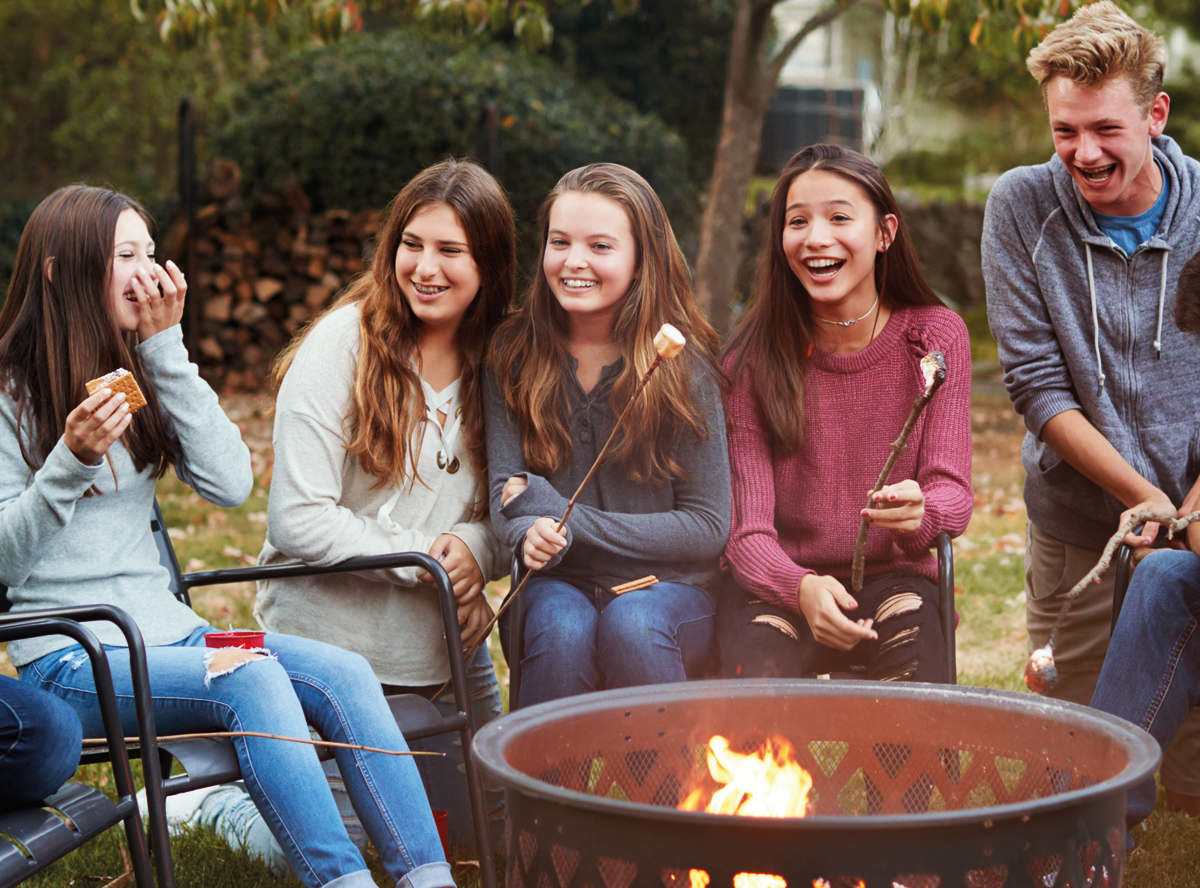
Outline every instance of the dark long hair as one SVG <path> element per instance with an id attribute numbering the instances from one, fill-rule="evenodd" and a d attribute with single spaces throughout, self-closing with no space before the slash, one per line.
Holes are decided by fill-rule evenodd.
<path id="1" fill-rule="evenodd" d="M 943 304 L 925 280 L 899 206 L 879 166 L 862 154 L 839 145 L 815 144 L 800 151 L 787 162 L 773 189 L 768 224 L 768 242 L 761 254 L 755 293 L 740 321 L 727 350 L 725 366 L 733 383 L 748 372 L 751 389 L 774 451 L 795 452 L 803 441 L 804 375 L 815 336 L 811 298 L 789 266 L 782 244 L 788 191 L 796 176 L 818 168 L 842 177 L 860 187 L 872 203 L 881 232 L 885 215 L 894 215 L 899 221 L 898 229 L 888 248 L 875 256 L 874 280 L 881 304 L 891 307 Z"/>
<path id="2" fill-rule="evenodd" d="M 139 472 L 150 466 L 159 478 L 178 457 L 179 445 L 163 415 L 151 380 L 143 373 L 136 349 L 137 335 L 120 331 L 109 311 L 107 291 L 112 268 L 117 217 L 131 208 L 153 229 L 151 216 L 131 197 L 103 188 L 71 184 L 50 194 L 34 210 L 24 228 L 15 254 L 14 269 L 0 317 L 0 385 L 15 401 L 19 444 L 24 461 L 34 470 L 40 466 L 63 433 L 67 416 L 87 395 L 85 382 L 123 366 L 135 375 L 148 403 L 135 414 L 122 440 Z"/>
<path id="3" fill-rule="evenodd" d="M 413 312 L 396 279 L 395 259 L 405 227 L 419 209 L 441 202 L 451 207 L 467 235 L 470 253 L 480 273 L 480 290 L 457 327 L 457 343 L 462 352 L 461 397 L 463 408 L 463 441 L 474 464 L 482 474 L 486 468 L 482 411 L 482 364 L 489 337 L 511 304 L 515 291 L 516 260 L 514 212 L 502 187 L 485 169 L 468 160 L 447 159 L 424 169 L 411 179 L 392 201 L 378 238 L 370 268 L 352 282 L 325 314 L 351 303 L 360 303 L 360 341 L 347 434 L 346 452 L 358 460 L 364 471 L 376 477 L 378 486 L 416 480 L 420 444 L 414 445 L 416 428 L 425 420 L 424 398 L 417 373 L 413 368 L 422 323 Z M 307 333 L 314 327 L 320 316 L 281 352 L 274 367 L 275 380 L 281 383 Z"/>
<path id="4" fill-rule="evenodd" d="M 719 338 L 700 310 L 693 292 L 690 274 L 663 205 L 650 184 L 639 173 L 618 164 L 594 163 L 565 173 L 545 200 L 539 215 L 541 238 L 539 257 L 545 254 L 551 206 L 564 193 L 598 194 L 618 204 L 625 211 L 638 251 L 634 277 L 615 317 L 611 339 L 620 345 L 625 364 L 613 384 L 610 402 L 616 413 L 628 402 L 639 379 L 656 357 L 652 339 L 663 323 L 672 323 L 688 338 L 688 349 L 683 359 L 663 364 L 632 408 L 630 417 L 614 443 L 612 459 L 623 466 L 632 480 L 665 480 L 683 473 L 674 453 L 684 429 L 702 437 L 708 433 L 703 415 L 692 397 L 688 375 L 714 366 Z M 520 309 L 509 317 L 493 341 L 488 361 L 520 430 L 525 464 L 538 473 L 550 475 L 566 462 L 572 445 L 563 367 L 567 366 L 568 319 L 540 268 Z"/>

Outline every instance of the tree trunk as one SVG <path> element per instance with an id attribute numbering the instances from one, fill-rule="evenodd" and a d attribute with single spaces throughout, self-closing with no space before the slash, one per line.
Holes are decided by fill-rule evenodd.
<path id="1" fill-rule="evenodd" d="M 719 332 L 724 333 L 728 326 L 737 274 L 744 248 L 742 224 L 744 202 L 758 156 L 764 119 L 769 101 L 771 84 L 764 83 L 768 64 L 766 46 L 774 3 L 739 0 L 734 28 L 724 95 L 721 127 L 700 230 L 699 248 L 696 263 L 697 296 L 701 306 Z"/>
<path id="2" fill-rule="evenodd" d="M 744 250 L 743 235 L 744 205 L 759 153 L 765 116 L 781 71 L 788 58 L 810 33 L 828 25 L 859 0 L 831 0 L 816 12 L 771 55 L 768 51 L 772 13 L 779 0 L 738 0 L 725 89 L 721 129 L 701 223 L 699 248 L 696 263 L 697 295 L 701 306 L 721 334 L 728 328 L 737 276 Z"/>

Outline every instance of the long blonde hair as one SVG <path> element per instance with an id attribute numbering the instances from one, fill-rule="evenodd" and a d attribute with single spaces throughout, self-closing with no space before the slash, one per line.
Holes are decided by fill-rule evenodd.
<path id="1" fill-rule="evenodd" d="M 462 352 L 461 399 L 463 414 L 463 440 L 473 463 L 482 475 L 487 467 L 483 434 L 481 368 L 488 339 L 512 301 L 515 291 L 515 228 L 512 208 L 502 187 L 486 170 L 471 161 L 448 159 L 419 172 L 392 200 L 369 269 L 352 282 L 335 302 L 280 353 L 273 368 L 276 384 L 281 383 L 306 335 L 325 314 L 352 303 L 360 304 L 360 341 L 350 413 L 347 418 L 347 453 L 357 459 L 364 471 L 378 478 L 376 486 L 399 485 L 406 479 L 418 479 L 416 433 L 426 416 L 419 376 L 413 368 L 421 325 L 396 281 L 394 261 L 404 229 L 416 212 L 429 204 L 444 203 L 452 208 L 466 233 L 470 251 L 481 276 L 480 290 L 458 326 L 457 343 Z"/>
<path id="2" fill-rule="evenodd" d="M 545 254 L 551 206 L 564 193 L 598 194 L 620 204 L 629 220 L 638 251 L 635 275 L 613 321 L 612 340 L 620 346 L 624 363 L 613 385 L 609 403 L 616 414 L 627 404 L 639 379 L 656 357 L 652 339 L 662 323 L 672 323 L 688 337 L 691 359 L 667 363 L 657 371 L 615 441 L 611 458 L 622 465 L 632 480 L 662 480 L 683 475 L 675 453 L 681 432 L 688 430 L 701 437 L 709 432 L 689 386 L 691 375 L 711 371 L 719 339 L 696 305 L 689 272 L 663 205 L 649 183 L 635 171 L 612 163 L 595 163 L 565 173 L 547 197 L 540 209 L 541 255 Z M 493 341 L 487 361 L 521 433 L 525 464 L 540 474 L 551 475 L 565 464 L 573 442 L 568 428 L 567 353 L 568 316 L 555 297 L 543 273 L 537 273 L 522 307 L 505 321 Z"/>

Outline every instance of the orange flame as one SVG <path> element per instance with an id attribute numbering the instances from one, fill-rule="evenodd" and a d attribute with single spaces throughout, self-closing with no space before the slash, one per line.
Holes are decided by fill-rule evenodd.
<path id="1" fill-rule="evenodd" d="M 728 739 L 715 734 L 708 742 L 707 763 L 709 774 L 720 787 L 713 792 L 707 802 L 701 802 L 706 792 L 703 788 L 694 789 L 678 806 L 681 810 L 763 817 L 804 817 L 813 781 L 810 774 L 795 761 L 795 748 L 785 739 L 776 736 L 765 741 L 759 752 L 742 754 L 731 751 Z M 777 874 L 737 873 L 733 881 L 734 888 L 787 888 L 787 881 Z M 710 875 L 703 869 L 690 869 L 688 875 L 691 888 L 710 888 Z M 812 881 L 813 888 L 832 888 L 826 880 L 819 878 Z M 858 879 L 853 888 L 865 888 L 865 882 Z"/>
<path id="2" fill-rule="evenodd" d="M 702 788 L 694 789 L 678 807 L 682 810 L 702 810 L 711 813 L 772 817 L 802 817 L 806 814 L 808 795 L 812 786 L 812 776 L 794 760 L 794 747 L 782 738 L 767 739 L 760 753 L 739 754 L 731 750 L 725 737 L 716 734 L 709 741 L 707 753 L 708 770 L 714 781 L 721 785 L 702 808 L 701 803 L 704 793 Z"/>
<path id="3" fill-rule="evenodd" d="M 808 795 L 812 786 L 812 776 L 795 761 L 793 746 L 782 738 L 769 738 L 758 753 L 742 754 L 732 751 L 726 737 L 715 735 L 708 742 L 707 761 L 709 774 L 720 787 L 714 791 L 706 803 L 702 802 L 705 792 L 703 788 L 694 789 L 678 807 L 683 810 L 746 816 L 782 817 L 802 817 L 806 814 Z M 734 888 L 787 888 L 786 879 L 774 874 L 738 873 L 734 879 Z M 691 869 L 689 873 L 690 888 L 708 888 L 710 877 L 705 870 Z"/>

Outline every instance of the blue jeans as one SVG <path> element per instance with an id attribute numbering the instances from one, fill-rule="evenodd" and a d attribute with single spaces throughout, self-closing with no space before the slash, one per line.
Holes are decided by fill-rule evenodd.
<path id="1" fill-rule="evenodd" d="M 524 591 L 523 651 L 519 653 L 521 674 L 519 706 L 527 706 L 592 690 L 684 681 L 702 670 L 713 656 L 715 603 L 700 587 L 667 581 L 617 596 L 598 587 L 588 591 L 560 579 L 533 578 Z"/>
<path id="2" fill-rule="evenodd" d="M 1147 555 L 1134 572 L 1090 705 L 1137 724 L 1152 734 L 1165 751 L 1194 706 L 1200 705 L 1200 632 L 1196 631 L 1200 613 L 1200 558 L 1190 551 L 1164 550 Z M 1148 778 L 1128 793 L 1127 823 L 1131 828 L 1150 814 L 1157 800 L 1154 778 Z"/>
<path id="3" fill-rule="evenodd" d="M 460 736 L 455 733 L 437 735 L 412 743 L 414 749 L 444 753 L 442 758 L 422 757 L 416 760 L 432 807 L 448 811 L 451 847 L 476 854 L 473 820 L 466 788 L 466 775 Z M 276 871 L 286 867 L 286 857 L 240 783 L 222 788 L 203 802 L 194 821 L 197 825 L 210 827 L 231 847 L 243 849 Z M 501 714 L 501 700 L 494 667 L 487 646 L 483 644 L 466 666 L 468 702 L 476 727 L 480 727 Z M 328 760 L 322 763 L 347 832 L 359 848 L 365 846 L 367 836 L 335 760 Z M 492 836 L 503 835 L 503 797 L 500 791 L 491 789 L 485 794 Z M 458 712 L 452 692 L 446 691 L 435 703 L 442 715 L 449 716 Z"/>
<path id="4" fill-rule="evenodd" d="M 146 648 L 157 729 L 164 734 L 205 730 L 262 731 L 294 737 L 309 737 L 309 723 L 326 739 L 399 750 L 408 749 L 364 657 L 326 644 L 293 636 L 267 633 L 264 645 L 274 656 L 251 661 L 225 674 L 209 675 L 205 663 L 204 635 L 213 630 L 206 627 L 175 644 Z M 290 866 L 306 887 L 369 888 L 375 885 L 359 850 L 347 835 L 313 746 L 243 736 L 233 740 L 248 792 L 286 854 Z M 454 885 L 413 759 L 339 748 L 335 756 L 356 808 L 389 874 L 403 888 L 430 888 Z M 22 668 L 21 679 L 56 694 L 76 709 L 88 737 L 103 734 L 90 665 L 79 646 L 50 653 Z M 107 648 L 125 733 L 137 732 L 128 659 L 124 648 Z"/>
<path id="5" fill-rule="evenodd" d="M 74 712 L 55 696 L 25 685 L 7 676 L 0 675 L 0 811 L 39 802 L 59 789 L 71 776 L 78 766 L 81 750 L 81 724 Z"/>

